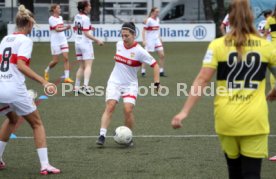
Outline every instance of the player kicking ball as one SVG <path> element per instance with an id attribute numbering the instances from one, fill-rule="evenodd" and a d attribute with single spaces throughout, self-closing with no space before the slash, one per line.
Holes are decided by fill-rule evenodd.
<path id="1" fill-rule="evenodd" d="M 132 130 L 134 125 L 134 118 L 133 111 L 137 96 L 138 92 L 138 84 L 137 73 L 142 63 L 146 63 L 152 67 L 154 72 L 154 84 L 158 90 L 159 86 L 159 67 L 155 59 L 143 48 L 135 41 L 136 30 L 134 23 L 130 22 L 122 24 L 121 34 L 122 32 L 122 41 L 117 42 L 116 47 L 116 53 L 114 57 L 115 65 L 111 74 L 109 78 L 106 90 L 106 107 L 101 119 L 100 135 L 96 143 L 101 146 L 104 145 L 108 126 L 110 124 L 112 115 L 118 102 L 121 97 L 123 98 L 124 106 L 125 125 Z M 133 140 L 128 144 L 133 146 Z"/>

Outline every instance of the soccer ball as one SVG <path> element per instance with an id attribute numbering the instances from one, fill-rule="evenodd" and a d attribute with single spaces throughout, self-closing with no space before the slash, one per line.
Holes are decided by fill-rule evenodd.
<path id="1" fill-rule="evenodd" d="M 33 99 L 37 98 L 37 94 L 38 96 L 37 92 L 32 89 L 29 89 L 28 92 L 29 96 Z"/>
<path id="2" fill-rule="evenodd" d="M 132 138 L 132 132 L 128 127 L 124 126 L 119 126 L 121 127 L 117 127 L 115 131 L 114 139 L 116 143 L 121 144 L 123 145 L 128 144 L 131 142 Z"/>

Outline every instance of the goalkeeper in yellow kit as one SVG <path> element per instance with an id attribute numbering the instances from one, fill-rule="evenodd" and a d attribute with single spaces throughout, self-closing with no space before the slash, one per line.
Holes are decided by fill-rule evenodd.
<path id="1" fill-rule="evenodd" d="M 182 122 L 189 114 L 193 107 L 200 98 L 201 95 L 193 95 L 203 93 L 204 89 L 215 73 L 217 73 L 217 88 L 224 89 L 224 91 L 220 90 L 220 94 L 217 94 L 214 101 L 215 129 L 218 136 L 227 161 L 228 171 L 230 179 L 252 178 L 257 179 L 261 178 L 261 166 L 262 158 L 268 157 L 268 137 L 269 131 L 268 110 L 266 98 L 270 100 L 276 100 L 276 91 L 275 87 L 270 91 L 267 97 L 265 95 L 265 76 L 267 68 L 276 76 L 276 50 L 271 43 L 260 37 L 259 34 L 253 26 L 253 17 L 248 0 L 233 0 L 230 9 L 229 18 L 231 29 L 228 34 L 211 42 L 209 46 L 203 61 L 203 66 L 200 71 L 193 84 L 192 90 L 180 113 L 173 117 L 171 123 L 174 129 L 182 127 Z"/>

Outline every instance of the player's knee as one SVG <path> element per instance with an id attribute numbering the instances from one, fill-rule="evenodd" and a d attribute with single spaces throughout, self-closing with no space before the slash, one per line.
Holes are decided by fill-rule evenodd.
<path id="1" fill-rule="evenodd" d="M 125 109 L 124 110 L 126 115 L 131 115 L 133 111 L 133 108 L 131 107 L 125 107 Z"/>
<path id="2" fill-rule="evenodd" d="M 115 108 L 115 106 L 111 105 L 107 105 L 106 109 L 105 110 L 106 113 L 111 114 L 114 112 Z"/>

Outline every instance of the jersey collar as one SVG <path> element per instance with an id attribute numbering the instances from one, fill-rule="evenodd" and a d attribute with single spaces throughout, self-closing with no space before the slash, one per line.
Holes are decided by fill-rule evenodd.
<path id="1" fill-rule="evenodd" d="M 124 42 L 124 46 L 126 49 L 130 49 L 137 46 L 138 43 L 135 41 L 132 46 L 128 47 L 127 48 Z"/>
<path id="2" fill-rule="evenodd" d="M 22 34 L 23 35 L 27 35 L 25 33 L 21 32 L 15 32 L 12 34 L 17 35 Z"/>

